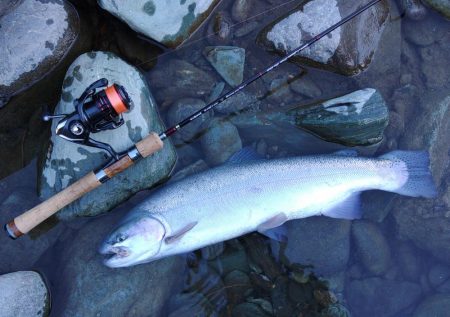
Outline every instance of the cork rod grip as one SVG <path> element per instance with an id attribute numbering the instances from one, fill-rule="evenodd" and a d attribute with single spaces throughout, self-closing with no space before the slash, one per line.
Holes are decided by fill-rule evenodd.
<path id="1" fill-rule="evenodd" d="M 139 152 L 143 158 L 147 157 L 163 148 L 163 143 L 159 136 L 156 133 L 152 132 L 146 137 L 140 141 L 136 143 L 136 147 Z"/>
<path id="2" fill-rule="evenodd" d="M 52 197 L 17 217 L 14 220 L 7 224 L 7 229 L 10 235 L 16 238 L 27 233 L 32 229 L 61 209 L 82 196 L 88 192 L 101 185 L 94 173 L 91 172 L 85 176 Z"/>

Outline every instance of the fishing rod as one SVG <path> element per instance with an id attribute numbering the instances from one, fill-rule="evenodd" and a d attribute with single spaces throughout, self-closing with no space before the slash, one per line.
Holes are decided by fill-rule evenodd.
<path id="1" fill-rule="evenodd" d="M 153 132 L 132 146 L 125 152 L 118 154 L 108 145 L 89 138 L 90 133 L 118 127 L 122 121 L 120 114 L 128 110 L 131 102 L 123 87 L 115 84 L 105 89 L 105 93 L 101 92 L 95 93 L 96 89 L 107 85 L 107 81 L 102 79 L 89 86 L 80 99 L 85 101 L 89 95 L 97 107 L 92 106 L 92 102 L 86 105 L 80 102 L 76 107 L 76 111 L 67 118 L 60 121 L 57 126 L 57 133 L 70 141 L 103 149 L 110 153 L 113 160 L 97 171 L 92 171 L 60 192 L 40 204 L 18 216 L 5 225 L 5 229 L 10 237 L 15 239 L 27 233 L 38 225 L 61 209 L 107 181 L 139 160 L 148 157 L 163 148 L 163 141 L 200 116 L 231 97 L 255 81 L 282 64 L 303 50 L 309 47 L 322 38 L 376 4 L 382 0 L 373 0 L 368 3 L 292 51 L 268 67 L 246 80 L 236 87 L 218 98 L 182 121 L 159 134 Z M 90 123 L 90 118 L 97 118 L 94 126 Z M 46 116 L 50 119 L 61 116 Z"/>

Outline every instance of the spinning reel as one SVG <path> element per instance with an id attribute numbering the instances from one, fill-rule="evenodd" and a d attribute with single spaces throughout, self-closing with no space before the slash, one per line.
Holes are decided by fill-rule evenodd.
<path id="1" fill-rule="evenodd" d="M 108 82 L 107 78 L 102 78 L 89 85 L 79 98 L 74 101 L 75 111 L 70 114 L 53 115 L 43 114 L 43 121 L 48 121 L 52 119 L 61 118 L 56 127 L 56 134 L 61 137 L 71 142 L 101 149 L 109 153 L 114 160 L 118 160 L 120 156 L 109 144 L 94 140 L 90 136 L 91 133 L 96 133 L 102 131 L 115 129 L 123 125 L 124 121 L 122 114 L 130 109 L 131 105 L 131 100 L 123 86 L 116 84 L 107 87 Z M 96 89 L 105 88 L 96 92 Z"/>

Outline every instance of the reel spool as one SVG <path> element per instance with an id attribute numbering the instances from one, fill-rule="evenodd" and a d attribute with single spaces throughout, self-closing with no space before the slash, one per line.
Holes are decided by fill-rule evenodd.
<path id="1" fill-rule="evenodd" d="M 109 144 L 92 139 L 89 134 L 102 131 L 116 129 L 125 123 L 121 114 L 130 110 L 132 102 L 123 86 L 117 84 L 113 84 L 108 87 L 108 79 L 102 78 L 89 85 L 79 98 L 74 101 L 75 111 L 70 114 L 51 115 L 47 114 L 43 114 L 43 120 L 47 121 L 58 118 L 62 118 L 57 124 L 55 133 L 59 136 L 71 142 L 101 149 L 109 153 L 115 162 L 121 157 Z M 107 87 L 105 88 L 96 92 L 97 89 Z"/>

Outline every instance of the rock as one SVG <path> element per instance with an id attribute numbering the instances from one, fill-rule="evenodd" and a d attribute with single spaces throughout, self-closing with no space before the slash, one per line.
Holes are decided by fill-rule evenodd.
<path id="1" fill-rule="evenodd" d="M 450 4 L 448 1 L 444 0 L 423 0 L 423 2 L 424 2 L 432 8 L 444 16 L 448 19 L 450 19 Z"/>
<path id="2" fill-rule="evenodd" d="M 13 241 L 4 231 L 0 235 L 0 274 L 18 270 L 29 270 L 35 268 L 35 264 L 38 260 L 55 242 L 66 229 L 63 223 L 55 226 L 54 220 L 50 225 L 51 229 L 42 225 L 33 230 L 28 234 L 23 236 L 19 239 Z M 0 181 L 0 221 L 1 225 L 7 223 L 27 210 L 31 209 L 40 202 L 36 193 L 36 163 L 32 162 L 25 168 L 7 177 Z"/>
<path id="3" fill-rule="evenodd" d="M 223 253 L 224 249 L 224 242 L 220 242 L 203 248 L 201 250 L 202 258 L 209 261 L 215 259 Z"/>
<path id="4" fill-rule="evenodd" d="M 0 179 L 27 165 L 37 154 L 47 139 L 47 125 L 39 118 L 44 104 L 52 108 L 58 101 L 61 84 L 68 66 L 79 53 L 88 49 L 91 43 L 91 33 L 87 30 L 87 26 L 79 17 L 76 11 L 68 1 L 39 1 L 27 0 L 21 1 L 9 0 L 0 2 L 6 7 L 0 12 L 0 40 L 2 44 L 0 48 L 0 54 L 2 61 L 0 68 L 0 115 L 2 122 L 0 129 L 0 148 L 4 149 L 0 155 Z"/>
<path id="5" fill-rule="evenodd" d="M 421 255 L 415 247 L 410 242 L 406 242 L 398 241 L 395 247 L 394 251 L 396 256 L 395 257 L 396 260 L 400 269 L 401 273 L 405 279 L 415 282 L 419 281 L 420 276 L 422 272 L 423 268 L 422 258 Z"/>
<path id="6" fill-rule="evenodd" d="M 231 251 L 228 249 L 217 258 L 213 260 L 210 264 L 212 268 L 220 274 L 220 275 L 225 276 L 229 273 L 234 270 L 238 270 L 247 273 L 249 272 L 249 265 L 246 253 L 243 249 Z"/>
<path id="7" fill-rule="evenodd" d="M 251 93 L 244 90 L 231 97 L 219 105 L 215 108 L 219 113 L 226 114 L 236 113 L 244 109 L 254 109 L 256 112 L 262 104 L 262 101 L 258 97 Z"/>
<path id="8" fill-rule="evenodd" d="M 168 125 L 173 126 L 180 122 L 205 106 L 206 106 L 205 102 L 199 99 L 189 98 L 184 98 L 177 101 L 172 105 L 168 111 L 167 115 L 167 119 Z M 183 128 L 176 135 L 178 139 L 179 137 L 182 141 L 187 142 L 191 141 L 197 134 L 201 132 L 201 125 L 208 121 L 213 117 L 213 113 L 211 111 L 202 115 L 202 116 Z"/>
<path id="9" fill-rule="evenodd" d="M 248 19 L 249 15 L 251 14 L 253 2 L 252 0 L 235 0 L 231 9 L 231 14 L 234 21 L 238 22 L 242 22 Z"/>
<path id="10" fill-rule="evenodd" d="M 275 281 L 273 288 L 270 295 L 273 307 L 274 315 L 282 317 L 284 316 L 288 317 L 294 315 L 294 307 L 289 299 L 288 293 L 288 289 L 289 279 L 285 276 L 279 276 Z"/>
<path id="11" fill-rule="evenodd" d="M 188 144 L 184 144 L 176 148 L 177 152 L 178 159 L 177 161 L 178 167 L 179 167 L 183 168 L 195 163 L 199 160 L 201 159 L 202 154 L 200 150 L 196 147 L 193 145 Z"/>
<path id="12" fill-rule="evenodd" d="M 161 315 L 164 304 L 170 297 L 175 286 L 179 287 L 179 281 L 184 269 L 184 257 L 174 256 L 150 263 L 119 269 L 111 269 L 103 265 L 102 257 L 97 250 L 100 241 L 115 227 L 117 223 L 129 209 L 130 205 L 126 203 L 110 214 L 91 220 L 80 230 L 63 241 L 56 249 L 60 249 L 55 277 L 55 281 L 65 281 L 64 283 L 56 282 L 51 284 L 55 287 L 53 312 L 57 316 L 86 316 L 91 315 L 122 316 L 126 315 L 137 316 L 149 315 L 154 316 Z"/>
<path id="13" fill-rule="evenodd" d="M 219 11 L 212 17 L 208 25 L 207 34 L 207 38 L 208 42 L 212 45 L 226 45 L 230 43 L 233 37 L 232 26 L 233 28 L 233 23 L 228 13 L 224 11 Z"/>
<path id="14" fill-rule="evenodd" d="M 259 26 L 259 23 L 255 21 L 250 21 L 248 22 L 247 22 L 242 26 L 236 30 L 234 35 L 238 38 L 249 34 L 256 30 Z"/>
<path id="15" fill-rule="evenodd" d="M 389 13 L 389 7 L 387 2 L 382 2 L 331 33 L 328 37 L 323 38 L 313 46 L 305 50 L 293 59 L 298 62 L 306 62 L 312 65 L 338 72 L 345 75 L 355 75 L 367 68 L 376 50 Z M 355 10 L 355 3 L 342 0 L 335 0 L 331 2 L 326 0 L 310 0 L 267 26 L 258 36 L 258 42 L 267 50 L 283 55 L 294 49 L 326 28 L 336 23 Z"/>
<path id="16" fill-rule="evenodd" d="M 210 95 L 215 85 L 215 81 L 213 77 L 206 72 L 185 61 L 177 59 L 175 59 L 161 65 L 161 68 L 155 68 L 149 75 L 150 85 L 158 90 L 157 96 L 160 100 L 173 101 L 187 97 L 201 98 Z"/>
<path id="17" fill-rule="evenodd" d="M 388 270 L 391 263 L 391 253 L 389 245 L 380 229 L 374 223 L 364 220 L 355 220 L 352 224 L 352 235 L 355 245 L 358 258 L 370 274 L 377 275 L 382 275 Z"/>
<path id="18" fill-rule="evenodd" d="M 381 141 L 384 129 L 387 125 L 389 116 L 387 106 L 381 95 L 377 90 L 370 88 L 366 88 L 340 97 L 317 104 L 309 105 L 295 108 L 288 113 L 295 117 L 295 122 L 298 127 L 305 129 L 325 140 L 343 144 L 348 146 L 376 144 Z"/>
<path id="19" fill-rule="evenodd" d="M 228 121 L 217 119 L 213 119 L 210 123 L 206 133 L 201 138 L 201 145 L 206 157 L 207 162 L 212 165 L 218 165 L 225 162 L 230 156 L 242 148 L 242 143 L 237 129 L 233 124 Z"/>
<path id="20" fill-rule="evenodd" d="M 290 88 L 295 92 L 308 98 L 314 99 L 319 98 L 322 94 L 322 92 L 320 88 L 316 85 L 314 81 L 313 81 L 307 77 L 304 76 L 299 79 L 289 83 Z"/>
<path id="21" fill-rule="evenodd" d="M 431 316 L 436 317 L 443 317 L 447 316 L 450 309 L 450 294 L 437 294 L 426 297 L 414 312 L 413 317 L 427 317 Z"/>
<path id="22" fill-rule="evenodd" d="M 266 312 L 258 305 L 254 303 L 250 303 L 246 302 L 238 305 L 233 308 L 231 316 L 234 317 L 267 317 L 272 316 Z"/>
<path id="23" fill-rule="evenodd" d="M 373 222 L 382 223 L 389 214 L 392 208 L 395 195 L 394 193 L 386 192 L 384 191 L 372 190 L 363 192 L 361 196 L 362 200 L 362 206 L 361 206 L 363 213 L 363 219 L 369 220 Z"/>
<path id="24" fill-rule="evenodd" d="M 435 288 L 436 288 L 443 284 L 448 280 L 450 279 L 450 267 L 438 263 L 438 264 L 433 265 L 428 273 L 428 280 L 431 286 Z"/>
<path id="25" fill-rule="evenodd" d="M 244 273 L 238 270 L 233 270 L 225 276 L 224 280 L 224 284 L 227 290 L 227 296 L 230 303 L 233 304 L 241 303 L 249 294 L 252 290 L 252 286 L 249 277 Z"/>
<path id="26" fill-rule="evenodd" d="M 291 91 L 289 86 L 290 78 L 289 74 L 280 73 L 279 75 L 275 75 L 276 77 L 270 81 L 267 94 L 267 99 L 270 103 L 274 104 L 278 107 L 288 105 L 294 97 Z"/>
<path id="27" fill-rule="evenodd" d="M 1 306 L 0 316 L 6 317 L 11 316 L 48 316 L 50 309 L 50 295 L 45 284 L 45 283 L 40 274 L 33 271 L 19 271 L 17 272 L 0 275 L 0 289 L 2 290 L 0 294 L 0 308 Z"/>
<path id="28" fill-rule="evenodd" d="M 341 304 L 337 303 L 328 306 L 321 311 L 319 316 L 324 317 L 350 317 L 351 315 L 347 308 Z"/>
<path id="29" fill-rule="evenodd" d="M 210 167 L 202 160 L 199 160 L 197 161 L 181 170 L 180 170 L 173 175 L 169 181 L 170 182 L 175 182 L 184 178 L 190 175 L 196 174 L 206 170 Z"/>
<path id="30" fill-rule="evenodd" d="M 101 7 L 129 25 L 132 29 L 165 45 L 173 48 L 179 45 L 189 37 L 208 16 L 217 3 L 217 0 L 210 0 L 198 2 L 193 0 L 183 1 L 179 1 L 171 0 L 163 4 L 152 0 L 141 0 L 130 2 L 118 2 L 114 0 L 96 0 Z"/>
<path id="31" fill-rule="evenodd" d="M 312 265 L 315 273 L 322 274 L 332 274 L 344 270 L 348 261 L 350 249 L 350 236 L 351 222 L 347 220 L 343 220 L 324 217 L 312 217 L 298 220 L 293 220 L 287 223 L 287 231 L 288 243 L 285 252 L 285 254 L 290 263 L 298 263 L 304 265 Z"/>
<path id="32" fill-rule="evenodd" d="M 115 82 L 125 87 L 134 104 L 129 112 L 123 115 L 126 124 L 115 130 L 96 133 L 93 137 L 97 140 L 111 144 L 114 149 L 119 152 L 127 149 L 135 143 L 153 131 L 159 132 L 164 130 L 163 124 L 158 115 L 155 102 L 149 90 L 145 80 L 138 70 L 124 62 L 116 56 L 110 53 L 100 52 L 91 52 L 80 56 L 73 63 L 67 72 L 63 88 L 61 100 L 54 113 L 69 113 L 74 111 L 73 100 L 79 97 L 86 87 L 97 79 L 104 77 L 111 83 Z M 141 161 L 131 168 L 123 172 L 96 190 L 87 194 L 72 204 L 66 207 L 56 215 L 61 219 L 69 219 L 79 216 L 93 216 L 106 212 L 140 190 L 150 187 L 167 178 L 176 160 L 176 154 L 173 146 L 170 142 L 165 142 L 164 148 L 151 157 Z M 105 152 L 99 150 L 69 142 L 55 135 L 55 128 L 58 121 L 53 121 L 51 143 L 44 158 L 45 162 L 40 177 L 40 197 L 47 199 L 91 171 L 106 163 Z"/>
<path id="33" fill-rule="evenodd" d="M 184 293 L 178 294 L 171 298 L 169 304 L 170 310 L 169 317 L 181 317 L 202 316 L 215 317 L 219 316 L 215 310 L 213 306 L 206 297 L 201 294 L 193 292 L 188 293 Z"/>
<path id="34" fill-rule="evenodd" d="M 211 64 L 214 68 L 230 86 L 237 86 L 242 82 L 243 78 L 244 69 L 245 63 L 245 49 L 237 47 L 229 46 L 217 46 L 215 47 L 206 47 L 203 52 L 206 58 Z"/>
<path id="35" fill-rule="evenodd" d="M 412 43 L 421 46 L 428 46 L 443 39 L 447 32 L 448 26 L 448 22 L 436 20 L 436 18 L 430 15 L 424 19 L 420 21 L 405 20 L 402 25 L 404 34 L 406 39 Z"/>
<path id="36" fill-rule="evenodd" d="M 421 293 L 421 289 L 419 285 L 409 282 L 404 282 L 389 280 L 374 277 L 361 280 L 354 280 L 350 282 L 347 288 L 347 299 L 353 315 L 358 316 L 397 316 L 402 314 L 400 312 L 416 302 L 420 297 Z"/>
<path id="37" fill-rule="evenodd" d="M 426 16 L 427 12 L 427 10 L 421 2 L 420 0 L 402 0 L 400 1 L 401 11 L 406 13 L 406 15 L 409 19 L 417 21 L 421 20 Z"/>
<path id="38" fill-rule="evenodd" d="M 446 57 L 450 52 L 450 34 L 447 33 L 446 37 L 439 43 L 435 43 L 429 46 L 420 48 L 419 50 L 419 54 L 422 60 L 420 64 L 421 68 L 422 75 L 425 79 L 426 88 L 439 90 L 443 87 L 450 85 L 450 78 L 446 71 L 450 66 L 450 61 Z"/>

